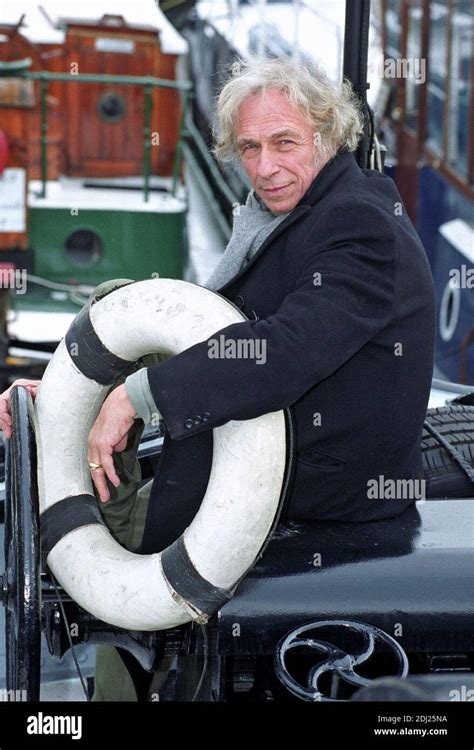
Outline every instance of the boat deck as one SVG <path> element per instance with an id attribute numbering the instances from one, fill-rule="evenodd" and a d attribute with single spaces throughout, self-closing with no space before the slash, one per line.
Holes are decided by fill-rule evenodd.
<path id="1" fill-rule="evenodd" d="M 43 183 L 39 180 L 31 180 L 29 184 L 28 204 L 30 209 L 65 209 L 69 211 L 79 210 L 140 212 L 149 213 L 183 213 L 187 207 L 186 194 L 183 186 L 179 184 L 175 197 L 172 193 L 172 179 L 152 176 L 150 180 L 148 201 L 144 200 L 143 179 L 139 177 L 101 179 L 63 177 L 56 181 L 46 181 L 46 197 L 41 197 Z"/>

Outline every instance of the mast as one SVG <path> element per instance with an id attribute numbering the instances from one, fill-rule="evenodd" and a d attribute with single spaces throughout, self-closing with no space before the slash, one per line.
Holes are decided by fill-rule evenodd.
<path id="1" fill-rule="evenodd" d="M 263 58 L 265 54 L 266 38 L 266 34 L 267 32 L 265 24 L 266 22 L 266 0 L 257 0 L 257 4 L 259 15 L 259 35 L 258 40 L 257 53 L 260 58 Z"/>
<path id="2" fill-rule="evenodd" d="M 343 78 L 348 79 L 351 83 L 355 92 L 359 99 L 364 117 L 364 132 L 360 140 L 356 155 L 359 166 L 365 169 L 369 167 L 369 159 L 372 148 L 372 115 L 367 100 L 367 90 L 369 86 L 367 78 L 369 25 L 371 0 L 346 0 L 344 46 Z"/>

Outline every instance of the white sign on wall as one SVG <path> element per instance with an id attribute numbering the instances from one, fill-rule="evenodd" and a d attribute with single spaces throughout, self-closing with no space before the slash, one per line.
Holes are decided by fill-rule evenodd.
<path id="1" fill-rule="evenodd" d="M 0 176 L 0 232 L 22 232 L 26 231 L 25 180 L 25 170 L 20 168 L 6 168 Z"/>
<path id="2" fill-rule="evenodd" d="M 111 52 L 125 54 L 132 54 L 135 50 L 135 44 L 132 40 L 116 39 L 106 37 L 102 38 L 97 38 L 95 41 L 95 50 L 102 52 Z"/>

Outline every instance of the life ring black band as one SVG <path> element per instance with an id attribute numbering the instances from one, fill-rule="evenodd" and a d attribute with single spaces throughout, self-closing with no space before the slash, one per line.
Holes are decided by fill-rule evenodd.
<path id="1" fill-rule="evenodd" d="M 72 531 L 83 526 L 93 524 L 105 524 L 98 507 L 96 498 L 90 493 L 67 497 L 47 508 L 40 517 L 40 529 L 41 551 L 45 559 L 62 538 Z"/>
<path id="2" fill-rule="evenodd" d="M 175 542 L 162 552 L 161 561 L 163 572 L 171 588 L 184 600 L 195 607 L 206 615 L 212 615 L 223 605 L 232 598 L 235 589 L 223 589 L 215 586 L 201 576 L 194 566 L 187 552 L 182 535 Z"/>
<path id="3" fill-rule="evenodd" d="M 115 355 L 106 348 L 97 335 L 90 319 L 89 308 L 87 304 L 78 314 L 71 325 L 65 337 L 65 344 L 73 362 L 84 376 L 103 385 L 111 385 L 132 362 Z"/>

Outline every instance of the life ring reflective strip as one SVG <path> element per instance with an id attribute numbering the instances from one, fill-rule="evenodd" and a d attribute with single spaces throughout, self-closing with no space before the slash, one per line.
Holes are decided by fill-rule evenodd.
<path id="1" fill-rule="evenodd" d="M 151 351 L 176 354 L 231 324 L 242 321 L 245 317 L 225 299 L 206 289 L 183 281 L 153 279 L 118 288 L 97 301 L 93 300 L 79 314 L 48 365 L 35 401 L 35 427 L 37 448 L 39 501 L 41 517 L 43 551 L 47 564 L 67 593 L 85 610 L 115 626 L 135 630 L 156 630 L 174 627 L 194 619 L 204 621 L 231 597 L 238 583 L 258 557 L 272 527 L 279 505 L 285 472 L 286 452 L 285 422 L 282 410 L 247 421 L 233 421 L 214 429 L 212 466 L 208 486 L 199 511 L 182 536 L 161 553 L 139 556 L 121 547 L 112 537 L 98 513 L 87 462 L 87 437 L 111 385 L 130 364 Z"/>

